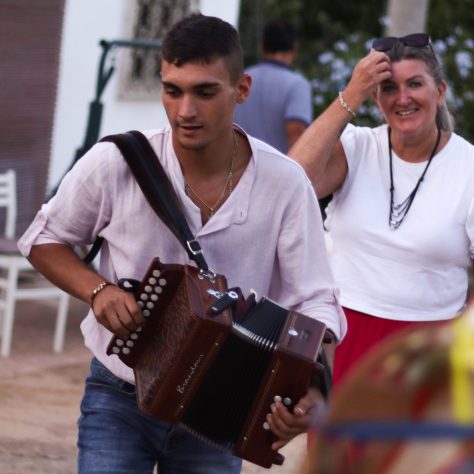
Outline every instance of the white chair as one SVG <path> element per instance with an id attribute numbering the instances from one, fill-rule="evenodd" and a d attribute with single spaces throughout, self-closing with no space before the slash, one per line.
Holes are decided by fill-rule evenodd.
<path id="1" fill-rule="evenodd" d="M 28 272 L 31 280 L 31 275 L 38 275 L 26 258 L 21 255 L 17 247 L 17 241 L 15 234 L 17 207 L 16 198 L 16 177 L 14 169 L 0 174 L 0 208 L 5 208 L 5 226 L 4 237 L 0 237 L 0 331 L 1 347 L 0 352 L 1 356 L 6 357 L 10 356 L 16 302 L 20 300 L 58 299 L 58 306 L 53 344 L 53 350 L 60 353 L 63 349 L 69 302 L 69 295 L 58 288 L 53 286 L 48 281 L 47 286 L 24 287 L 25 272 Z"/>

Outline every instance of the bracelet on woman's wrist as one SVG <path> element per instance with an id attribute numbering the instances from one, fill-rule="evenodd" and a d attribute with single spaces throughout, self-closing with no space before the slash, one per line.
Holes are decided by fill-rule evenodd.
<path id="1" fill-rule="evenodd" d="M 341 91 L 339 91 L 339 102 L 342 107 L 355 118 L 358 116 L 346 102 L 344 99 Z"/>

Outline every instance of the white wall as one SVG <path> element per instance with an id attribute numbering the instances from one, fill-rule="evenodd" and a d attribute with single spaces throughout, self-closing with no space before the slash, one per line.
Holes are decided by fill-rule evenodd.
<path id="1" fill-rule="evenodd" d="M 128 39 L 130 26 L 129 17 L 132 11 L 132 0 L 66 0 L 58 87 L 48 185 L 51 189 L 65 173 L 73 159 L 76 149 L 80 147 L 84 139 L 88 116 L 89 105 L 95 95 L 97 72 L 102 49 L 98 44 L 101 39 L 111 40 Z M 160 127 L 168 122 L 160 101 L 126 101 L 117 99 L 120 71 L 116 70 L 101 97 L 104 108 L 100 136 L 132 129 L 146 129 Z M 200 9 L 203 14 L 217 16 L 235 25 L 237 24 L 240 0 L 201 0 Z M 119 60 L 116 66 L 120 67 Z"/>

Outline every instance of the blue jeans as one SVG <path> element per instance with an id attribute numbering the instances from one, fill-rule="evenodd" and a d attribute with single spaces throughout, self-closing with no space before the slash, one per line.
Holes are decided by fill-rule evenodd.
<path id="1" fill-rule="evenodd" d="M 227 451 L 221 451 L 206 444 L 174 425 L 162 422 L 141 412 L 137 406 L 134 386 L 118 378 L 94 358 L 91 364 L 91 370 L 86 382 L 85 392 L 81 404 L 81 415 L 78 422 L 78 474 L 98 473 L 105 474 L 151 474 L 156 464 L 159 474 L 239 474 L 241 469 L 241 460 Z"/>

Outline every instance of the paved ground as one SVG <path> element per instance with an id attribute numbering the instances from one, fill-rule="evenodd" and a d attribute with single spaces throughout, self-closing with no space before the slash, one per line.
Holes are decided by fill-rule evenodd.
<path id="1" fill-rule="evenodd" d="M 55 307 L 42 303 L 20 303 L 17 308 L 11 358 L 0 358 L 0 474 L 75 474 L 75 448 L 76 426 L 83 381 L 87 371 L 90 355 L 83 346 L 79 326 L 86 309 L 81 302 L 73 299 L 70 311 L 64 352 L 60 354 L 52 353 Z M 274 467 L 269 471 L 246 463 L 243 470 L 245 474 L 271 472 L 277 474 L 297 474 L 304 454 L 305 436 L 300 436 L 281 451 L 287 458 L 283 467 Z"/>

